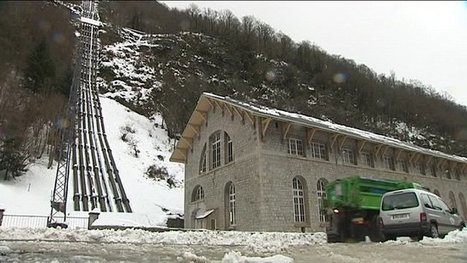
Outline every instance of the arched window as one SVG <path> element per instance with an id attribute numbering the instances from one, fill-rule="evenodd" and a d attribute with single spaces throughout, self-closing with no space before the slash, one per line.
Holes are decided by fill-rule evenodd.
<path id="1" fill-rule="evenodd" d="M 225 146 L 224 144 L 225 154 L 225 162 L 226 164 L 231 162 L 234 160 L 233 143 L 230 137 L 227 133 L 228 132 L 224 132 L 224 138 Z"/>
<path id="2" fill-rule="evenodd" d="M 192 195 L 192 200 L 190 201 L 194 202 L 197 201 L 205 199 L 204 198 L 204 192 L 203 188 L 199 185 L 196 185 L 194 189 Z"/>
<path id="3" fill-rule="evenodd" d="M 441 197 L 439 191 L 436 189 L 434 189 L 433 193 L 440 197 Z"/>
<path id="4" fill-rule="evenodd" d="M 294 216 L 294 221 L 297 222 L 305 222 L 305 192 L 303 184 L 301 180 L 297 177 L 295 177 L 292 182 L 293 188 L 293 194 Z"/>
<path id="5" fill-rule="evenodd" d="M 463 217 L 466 221 L 467 219 L 467 206 L 465 198 L 463 194 L 464 193 L 459 193 L 459 198 L 463 214 Z M 459 213 L 461 213 L 460 210 Z"/>
<path id="6" fill-rule="evenodd" d="M 219 130 L 211 135 L 209 139 L 211 152 L 211 168 L 216 168 L 221 166 L 221 134 Z"/>
<path id="7" fill-rule="evenodd" d="M 205 173 L 207 170 L 207 162 L 206 149 L 206 145 L 205 143 L 201 154 L 199 169 L 200 174 L 201 173 Z"/>
<path id="8" fill-rule="evenodd" d="M 324 204 L 326 197 L 326 193 L 325 188 L 328 182 L 326 179 L 322 178 L 318 180 L 317 185 L 317 193 L 318 203 L 319 221 L 322 222 L 326 222 L 326 212 L 324 209 Z"/>
<path id="9" fill-rule="evenodd" d="M 450 207 L 453 208 L 457 208 L 457 206 L 454 193 L 451 190 L 449 193 Z"/>
<path id="10" fill-rule="evenodd" d="M 231 227 L 236 225 L 236 192 L 235 185 L 231 182 L 229 182 L 226 186 L 225 191 L 227 192 L 225 193 L 226 199 L 226 204 L 227 220 L 227 224 L 230 228 Z"/>

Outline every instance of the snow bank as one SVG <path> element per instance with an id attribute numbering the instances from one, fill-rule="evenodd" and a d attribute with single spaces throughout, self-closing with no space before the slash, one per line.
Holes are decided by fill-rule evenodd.
<path id="1" fill-rule="evenodd" d="M 420 242 L 424 244 L 443 243 L 467 243 L 467 228 L 463 228 L 463 230 L 457 230 L 449 232 L 443 239 L 436 238 L 438 239 L 433 238 L 425 237 Z"/>
<path id="2" fill-rule="evenodd" d="M 400 237 L 396 239 L 398 240 L 391 240 L 384 242 L 384 244 L 393 245 L 406 245 L 410 244 L 427 245 L 439 244 L 448 243 L 467 243 L 467 228 L 463 228 L 462 230 L 455 230 L 450 232 L 443 238 L 437 238 L 423 237 L 423 239 L 418 242 L 414 242 L 408 237 Z"/>
<path id="3" fill-rule="evenodd" d="M 137 213 L 100 213 L 98 219 L 91 224 L 94 226 L 113 226 L 136 227 L 166 227 L 167 217 L 161 214 L 157 215 L 159 217 L 149 216 L 145 214 Z"/>
<path id="4" fill-rule="evenodd" d="M 242 256 L 240 252 L 231 251 L 226 254 L 222 260 L 222 263 L 276 263 L 291 263 L 295 261 L 292 258 L 281 255 L 277 255 L 269 257 L 264 258 L 258 257 L 250 257 Z"/>
<path id="5" fill-rule="evenodd" d="M 257 253 L 274 253 L 283 251 L 290 247 L 304 246 L 322 244 L 326 244 L 326 237 L 325 233 L 284 233 L 272 232 L 262 233 L 227 231 L 184 231 L 152 232 L 141 230 L 128 229 L 126 230 L 96 230 L 74 229 L 57 229 L 51 228 L 41 229 L 19 228 L 0 228 L 0 237 L 3 239 L 43 241 L 58 241 L 71 242 L 75 241 L 88 242 L 113 243 L 134 243 L 180 245 L 226 246 L 244 246 L 250 251 Z M 229 257 L 242 259 L 237 255 L 230 255 Z"/>
<path id="6" fill-rule="evenodd" d="M 11 251 L 11 249 L 10 248 L 6 246 L 0 245 L 0 256 L 9 254 Z"/>
<path id="7" fill-rule="evenodd" d="M 250 257 L 244 256 L 239 252 L 231 251 L 226 253 L 222 259 L 221 263 L 293 263 L 294 261 L 292 258 L 281 255 L 276 255 L 268 257 Z M 210 262 L 210 260 L 203 256 L 197 256 L 196 254 L 189 252 L 184 252 L 181 256 L 177 257 L 177 261 L 181 262 L 185 262 L 204 263 Z"/>
<path id="8" fill-rule="evenodd" d="M 207 262 L 205 263 L 210 262 L 206 257 L 202 256 L 197 256 L 196 254 L 189 252 L 185 252 L 181 255 L 183 256 L 178 257 L 177 259 L 179 262 L 183 260 L 190 262 L 202 263 Z"/>

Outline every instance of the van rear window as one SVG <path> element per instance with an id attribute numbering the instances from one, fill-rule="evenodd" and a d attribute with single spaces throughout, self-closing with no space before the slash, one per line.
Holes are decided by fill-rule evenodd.
<path id="1" fill-rule="evenodd" d="M 404 193 L 389 195 L 385 196 L 382 202 L 382 210 L 385 211 L 391 210 L 398 209 L 410 208 L 419 206 L 419 203 L 415 193 L 411 192 L 406 192 L 408 193 Z"/>

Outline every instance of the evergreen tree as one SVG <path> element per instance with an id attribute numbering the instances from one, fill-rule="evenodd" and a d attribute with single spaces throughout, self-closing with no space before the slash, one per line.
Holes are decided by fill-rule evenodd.
<path id="1" fill-rule="evenodd" d="M 66 98 L 68 98 L 70 94 L 71 87 L 73 79 L 73 72 L 70 67 L 64 73 L 59 80 L 58 84 L 56 86 L 56 90 L 61 94 L 65 95 Z"/>
<path id="2" fill-rule="evenodd" d="M 39 93 L 51 90 L 53 86 L 55 74 L 55 67 L 50 55 L 48 48 L 47 42 L 43 38 L 34 48 L 27 59 L 26 66 L 24 73 L 24 87 L 31 90 L 35 93 Z"/>
<path id="3" fill-rule="evenodd" d="M 27 171 L 26 166 L 27 166 L 28 154 L 24 150 L 22 146 L 20 141 L 16 138 L 8 138 L 0 142 L 0 171 L 4 171 L 4 180 L 8 180 L 12 177 L 16 177 L 21 175 Z"/>

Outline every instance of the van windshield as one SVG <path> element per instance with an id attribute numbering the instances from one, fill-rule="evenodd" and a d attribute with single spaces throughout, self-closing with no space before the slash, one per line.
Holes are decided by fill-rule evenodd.
<path id="1" fill-rule="evenodd" d="M 382 203 L 382 210 L 385 211 L 397 209 L 401 209 L 408 208 L 417 207 L 419 204 L 418 200 L 414 192 L 408 192 L 406 193 L 402 193 L 390 195 L 385 196 Z"/>

